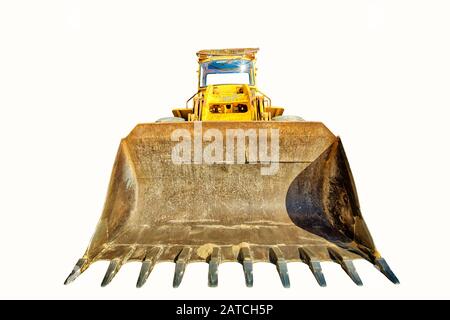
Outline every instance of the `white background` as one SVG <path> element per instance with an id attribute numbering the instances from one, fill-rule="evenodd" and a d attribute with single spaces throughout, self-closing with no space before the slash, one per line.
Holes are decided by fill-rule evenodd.
<path id="1" fill-rule="evenodd" d="M 7 298 L 281 298 L 449 298 L 449 200 L 450 10 L 449 1 L 261 1 L 67 1 L 1 1 L 0 6 L 0 247 L 0 298 Z M 143 289 L 134 288 L 140 266 L 136 263 L 126 264 L 107 289 L 99 286 L 107 266 L 106 262 L 96 263 L 70 286 L 63 286 L 63 281 L 85 249 L 100 215 L 112 166 L 119 142 L 136 124 L 171 115 L 171 108 L 181 106 L 196 90 L 196 51 L 202 48 L 260 47 L 258 86 L 270 95 L 274 104 L 286 107 L 287 113 L 322 122 L 342 137 L 356 181 L 364 216 L 378 247 L 400 279 L 402 285 L 394 286 L 367 262 L 359 261 L 355 264 L 365 285 L 362 289 L 354 285 L 337 264 L 327 263 L 323 266 L 329 287 L 319 288 L 305 264 L 289 264 L 292 289 L 283 289 L 273 264 L 254 265 L 254 289 L 245 288 L 242 267 L 237 262 L 220 265 L 218 289 L 207 288 L 207 263 L 189 265 L 180 288 L 171 288 L 174 264 L 158 264 Z"/>

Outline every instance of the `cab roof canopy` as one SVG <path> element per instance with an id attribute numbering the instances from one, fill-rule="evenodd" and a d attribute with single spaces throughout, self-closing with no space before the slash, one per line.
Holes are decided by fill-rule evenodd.
<path id="1" fill-rule="evenodd" d="M 213 58 L 224 57 L 228 57 L 245 58 L 255 60 L 255 56 L 259 49 L 257 48 L 230 48 L 228 49 L 213 49 L 201 50 L 197 52 L 199 62 L 203 62 L 205 60 Z"/>

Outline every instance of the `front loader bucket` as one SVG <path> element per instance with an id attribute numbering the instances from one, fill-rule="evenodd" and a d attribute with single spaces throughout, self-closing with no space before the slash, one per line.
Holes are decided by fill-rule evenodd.
<path id="1" fill-rule="evenodd" d="M 321 286 L 327 285 L 319 262 L 330 261 L 337 262 L 357 285 L 362 283 L 351 261 L 362 258 L 371 262 L 394 283 L 399 282 L 377 250 L 361 214 L 354 182 L 341 141 L 322 124 L 313 122 L 185 122 L 181 123 L 156 123 L 139 125 L 121 142 L 113 170 L 104 210 L 90 244 L 66 281 L 71 282 L 94 262 L 109 259 L 110 264 L 102 283 L 107 285 L 125 262 L 140 261 L 142 266 L 137 285 L 142 287 L 156 262 L 171 261 L 176 263 L 173 286 L 177 287 L 181 282 L 187 263 L 203 261 L 209 264 L 208 285 L 216 287 L 218 283 L 218 267 L 221 262 L 234 261 L 242 263 L 247 286 L 253 286 L 252 266 L 254 262 L 270 262 L 276 265 L 283 286 L 290 287 L 286 262 L 299 261 L 306 263 Z M 228 140 L 233 129 L 239 129 L 247 133 L 258 133 L 260 139 L 256 145 L 247 137 L 240 149 L 245 149 L 244 157 L 233 162 L 229 156 L 240 150 L 238 141 L 232 146 L 237 148 L 229 153 Z M 225 146 L 212 163 L 204 157 L 212 141 Z M 189 145 L 189 154 L 184 154 L 183 162 L 173 158 L 180 154 L 179 144 L 182 140 Z M 252 158 L 255 147 L 259 148 L 259 159 Z M 265 159 L 261 154 L 272 155 Z M 211 133 L 215 133 L 215 141 L 211 137 Z M 177 138 L 181 132 L 183 139 Z"/>

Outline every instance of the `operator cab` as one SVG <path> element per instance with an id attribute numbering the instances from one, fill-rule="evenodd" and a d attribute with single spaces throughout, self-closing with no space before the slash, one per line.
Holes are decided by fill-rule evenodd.
<path id="1" fill-rule="evenodd" d="M 221 49 L 201 50 L 197 52 L 198 60 L 198 90 L 186 103 L 186 108 L 173 109 L 173 116 L 189 121 L 268 121 L 273 117 L 283 114 L 283 108 L 272 107 L 270 99 L 256 88 L 256 68 L 255 68 L 257 48 L 233 48 L 231 49 Z M 192 100 L 192 107 L 188 106 Z"/>

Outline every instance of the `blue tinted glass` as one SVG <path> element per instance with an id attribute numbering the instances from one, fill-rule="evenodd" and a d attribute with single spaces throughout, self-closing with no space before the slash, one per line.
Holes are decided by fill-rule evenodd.
<path id="1" fill-rule="evenodd" d="M 253 65 L 252 61 L 241 59 L 236 59 L 232 60 L 217 60 L 206 62 L 201 65 L 201 79 L 200 86 L 205 87 L 207 84 L 207 78 L 209 74 L 223 74 L 240 73 L 244 73 L 248 74 L 248 79 L 247 83 L 253 85 L 253 81 L 252 72 Z"/>
<path id="2" fill-rule="evenodd" d="M 246 72 L 250 69 L 251 63 L 250 61 L 246 60 L 219 60 L 215 61 L 212 61 L 208 63 L 206 63 L 206 69 L 207 73 L 220 72 Z"/>

